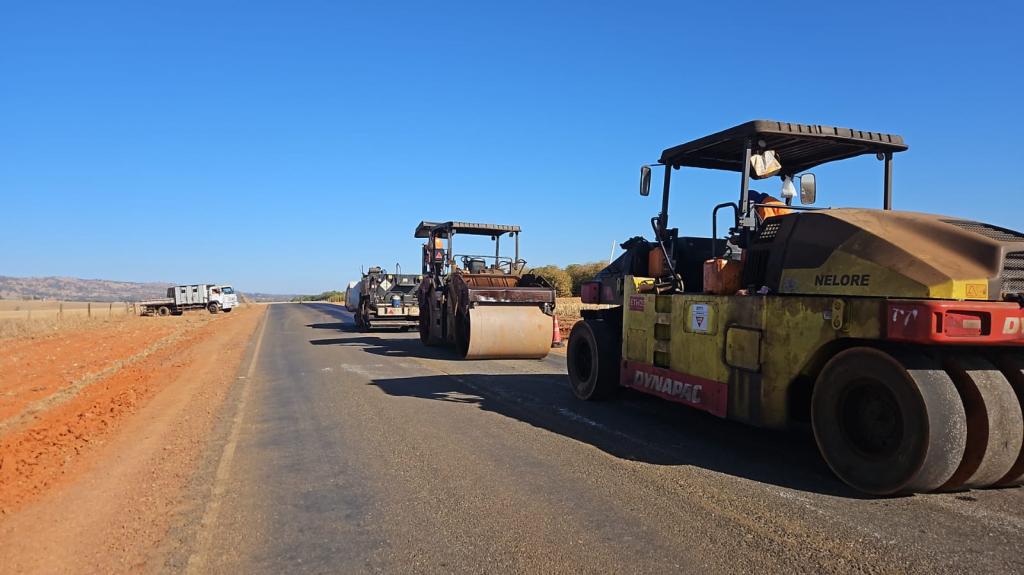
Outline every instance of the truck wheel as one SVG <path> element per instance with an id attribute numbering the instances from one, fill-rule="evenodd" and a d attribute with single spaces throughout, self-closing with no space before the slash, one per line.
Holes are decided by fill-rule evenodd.
<path id="1" fill-rule="evenodd" d="M 220 305 L 216 302 L 213 302 L 209 303 L 207 308 L 210 314 L 216 314 L 221 310 Z"/>
<path id="2" fill-rule="evenodd" d="M 961 462 L 967 443 L 967 421 L 964 407 L 953 381 L 938 362 L 924 357 L 912 356 L 897 358 L 877 349 L 860 347 L 841 352 L 828 362 L 817 379 L 812 396 L 812 425 L 816 441 L 823 458 L 838 477 L 853 488 L 873 495 L 886 495 L 932 491 L 942 486 L 953 476 Z"/>
<path id="3" fill-rule="evenodd" d="M 162 317 L 166 317 L 166 316 L 170 315 L 171 311 L 169 307 L 165 306 L 160 306 L 157 311 L 158 315 Z"/>
<path id="4" fill-rule="evenodd" d="M 225 313 L 229 313 L 234 309 L 232 308 L 224 308 L 223 311 Z"/>
<path id="5" fill-rule="evenodd" d="M 608 397 L 617 389 L 620 377 L 619 361 L 620 355 L 619 338 L 613 329 L 604 320 L 583 320 L 576 323 L 570 333 L 567 352 L 567 364 L 570 386 L 577 398 L 584 400 L 600 400 Z"/>

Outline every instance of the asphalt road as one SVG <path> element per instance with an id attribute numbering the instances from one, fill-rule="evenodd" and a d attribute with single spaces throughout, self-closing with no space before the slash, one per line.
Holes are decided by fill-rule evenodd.
<path id="1" fill-rule="evenodd" d="M 216 443 L 205 481 L 209 484 L 191 524 L 181 529 L 188 553 L 171 568 L 200 573 L 611 572 L 975 572 L 1024 572 L 1024 488 L 886 499 L 862 498 L 831 476 L 808 434 L 765 432 L 628 392 L 610 403 L 577 402 L 566 384 L 564 355 L 554 354 L 541 361 L 459 361 L 451 351 L 421 346 L 416 333 L 357 333 L 349 314 L 335 305 L 272 305 L 228 406 L 233 412 Z"/>

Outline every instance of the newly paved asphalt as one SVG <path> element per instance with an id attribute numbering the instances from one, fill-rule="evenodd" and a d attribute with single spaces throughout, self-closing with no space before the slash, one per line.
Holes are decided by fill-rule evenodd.
<path id="1" fill-rule="evenodd" d="M 449 350 L 422 347 L 415 332 L 358 333 L 344 308 L 327 305 L 279 304 L 269 308 L 262 340 L 254 341 L 251 367 L 244 366 L 228 409 L 232 415 L 214 449 L 201 516 L 190 527 L 187 571 L 222 573 L 408 573 L 863 572 L 1024 572 L 1024 489 L 880 499 L 862 498 L 831 476 L 808 434 L 765 432 L 628 392 L 611 402 L 595 404 L 576 401 L 566 384 L 564 355 L 553 354 L 543 361 L 460 361 Z"/>

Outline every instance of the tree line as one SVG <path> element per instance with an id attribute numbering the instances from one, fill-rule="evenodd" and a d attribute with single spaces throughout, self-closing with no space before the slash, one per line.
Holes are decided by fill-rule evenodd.
<path id="1" fill-rule="evenodd" d="M 293 297 L 290 301 L 293 302 L 316 301 L 327 301 L 340 303 L 344 303 L 345 299 L 345 291 L 329 290 L 316 295 L 301 295 Z"/>

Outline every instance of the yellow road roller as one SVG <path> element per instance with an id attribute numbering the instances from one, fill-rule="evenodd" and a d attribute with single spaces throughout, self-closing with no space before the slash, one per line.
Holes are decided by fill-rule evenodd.
<path id="1" fill-rule="evenodd" d="M 491 359 L 510 358 L 537 359 L 545 357 L 551 348 L 556 291 L 544 278 L 525 272 L 526 261 L 519 257 L 519 226 L 450 221 L 446 222 L 424 222 L 417 226 L 414 237 L 426 240 L 422 249 L 423 279 L 418 290 L 420 339 L 426 345 L 453 345 L 461 356 L 468 359 Z M 494 244 L 492 254 L 472 255 L 467 251 L 457 255 L 454 249 L 456 236 L 471 237 L 489 237 Z M 514 257 L 502 256 L 501 240 L 504 236 L 513 240 Z"/>
<path id="2" fill-rule="evenodd" d="M 664 172 L 660 214 L 652 218 L 653 240 L 636 237 L 623 244 L 624 254 L 582 287 L 583 302 L 616 306 L 587 312 L 571 332 L 566 353 L 572 392 L 583 401 L 605 398 L 621 386 L 764 428 L 802 427 L 812 430 L 823 458 L 839 478 L 862 493 L 886 495 L 1021 485 L 1024 480 L 1022 403 L 1024 388 L 1024 233 L 963 218 L 892 210 L 893 156 L 908 149 L 901 136 L 846 128 L 767 121 L 753 121 L 664 150 L 657 165 L 641 167 L 640 195 L 649 195 L 653 168 Z M 710 213 L 712 237 L 683 237 L 667 223 L 672 173 L 685 167 L 738 172 L 738 201 L 721 203 Z M 882 208 L 816 208 L 817 180 L 810 170 L 822 164 L 865 155 L 876 157 L 882 166 Z M 731 215 L 729 230 L 719 238 L 717 219 Z M 778 178 L 779 187 L 766 192 L 768 178 Z"/>

